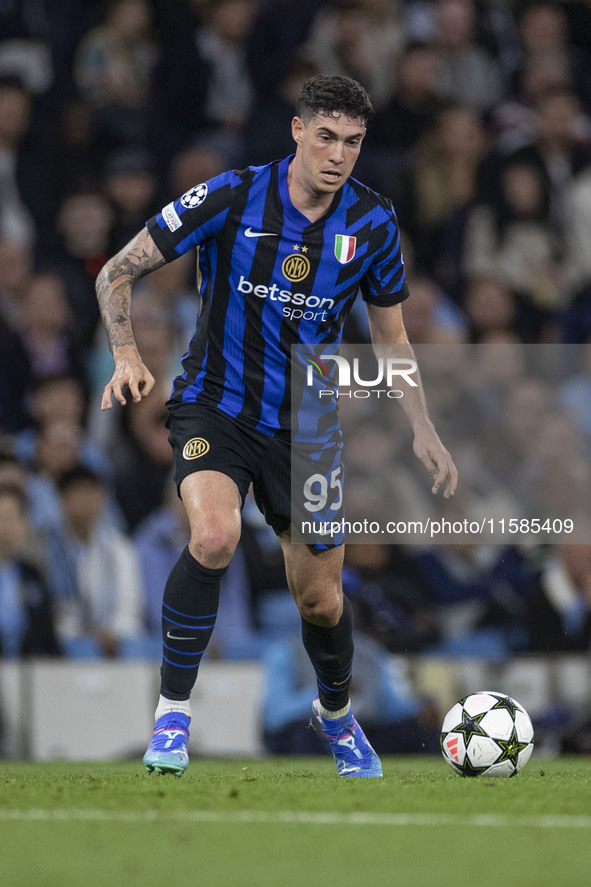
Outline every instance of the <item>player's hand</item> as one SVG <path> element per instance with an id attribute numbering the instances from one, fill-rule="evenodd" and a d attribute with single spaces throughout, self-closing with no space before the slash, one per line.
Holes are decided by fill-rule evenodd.
<path id="1" fill-rule="evenodd" d="M 432 493 L 436 495 L 444 483 L 443 498 L 449 498 L 455 494 L 458 480 L 458 473 L 450 454 L 441 442 L 431 423 L 425 423 L 415 430 L 415 436 L 413 446 L 413 451 L 423 464 L 433 479 Z"/>
<path id="2" fill-rule="evenodd" d="M 154 378 L 143 362 L 136 348 L 132 346 L 117 348 L 115 360 L 115 368 L 112 376 L 103 393 L 101 404 L 101 410 L 112 409 L 112 395 L 122 406 L 126 406 L 125 387 L 129 388 L 134 403 L 138 403 L 150 393 L 155 383 Z"/>

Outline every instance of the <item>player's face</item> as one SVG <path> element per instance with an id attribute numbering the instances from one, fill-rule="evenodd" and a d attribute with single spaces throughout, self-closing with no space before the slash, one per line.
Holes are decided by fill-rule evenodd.
<path id="1" fill-rule="evenodd" d="M 365 133 L 365 127 L 362 120 L 349 118 L 344 114 L 334 117 L 317 113 L 307 124 L 300 117 L 295 117 L 292 123 L 292 133 L 297 146 L 296 156 L 299 161 L 299 171 L 302 178 L 301 184 L 309 191 L 319 194 L 333 193 L 341 187 L 350 175 L 357 159 Z"/>

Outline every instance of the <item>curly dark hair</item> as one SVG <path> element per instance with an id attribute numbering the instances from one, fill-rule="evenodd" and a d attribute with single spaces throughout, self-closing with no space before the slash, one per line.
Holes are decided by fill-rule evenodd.
<path id="1" fill-rule="evenodd" d="M 365 124 L 375 112 L 370 99 L 364 88 L 354 79 L 342 76 L 319 75 L 307 80 L 304 84 L 296 105 L 296 115 L 306 122 L 318 113 L 333 117 L 343 114 L 352 119 L 361 119 Z"/>

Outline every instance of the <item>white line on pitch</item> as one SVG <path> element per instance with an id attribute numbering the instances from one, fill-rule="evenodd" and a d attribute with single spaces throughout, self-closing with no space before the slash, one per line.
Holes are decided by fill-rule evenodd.
<path id="1" fill-rule="evenodd" d="M 99 809 L 72 808 L 50 810 L 44 809 L 0 810 L 0 821 L 33 821 L 66 822 L 78 821 L 143 823 L 147 822 L 257 824 L 285 824 L 400 827 L 415 826 L 439 827 L 444 826 L 493 827 L 518 827 L 542 829 L 591 829 L 591 816 L 562 814 L 534 816 L 529 815 L 420 813 L 343 813 L 321 812 L 267 811 L 246 810 L 242 811 L 162 811 L 158 810 L 130 811 Z"/>

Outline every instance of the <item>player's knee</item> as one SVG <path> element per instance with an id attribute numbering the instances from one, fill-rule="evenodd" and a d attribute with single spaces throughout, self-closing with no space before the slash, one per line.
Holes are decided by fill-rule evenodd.
<path id="1" fill-rule="evenodd" d="M 298 608 L 303 618 L 314 624 L 331 627 L 338 623 L 342 613 L 342 597 L 339 587 L 330 592 L 325 589 L 321 591 L 311 588 L 302 594 L 298 602 Z"/>
<path id="2" fill-rule="evenodd" d="M 192 534 L 189 548 L 192 555 L 205 567 L 212 569 L 220 568 L 228 565 L 233 555 L 239 539 L 232 530 L 226 527 L 217 525 L 213 525 Z"/>

